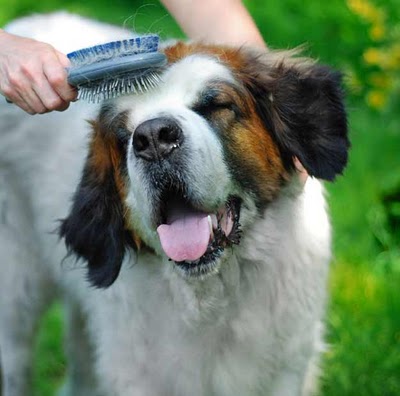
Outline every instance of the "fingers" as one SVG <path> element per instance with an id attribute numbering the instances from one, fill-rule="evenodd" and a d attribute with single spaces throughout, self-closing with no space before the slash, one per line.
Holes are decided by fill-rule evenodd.
<path id="1" fill-rule="evenodd" d="M 28 64 L 21 65 L 21 68 L 13 73 L 9 73 L 8 78 L 10 89 L 3 90 L 7 98 L 21 107 L 30 114 L 42 114 L 54 110 L 61 110 L 68 107 L 68 102 L 61 97 L 53 87 L 54 81 L 58 84 L 59 80 L 53 77 L 53 74 L 46 75 L 41 68 L 42 65 Z"/>
<path id="2" fill-rule="evenodd" d="M 30 87 L 25 84 L 25 96 L 27 103 L 35 112 L 40 114 L 55 110 L 62 111 L 68 108 L 70 102 L 76 99 L 76 90 L 67 83 L 67 73 L 64 66 L 65 62 L 60 62 L 55 50 L 43 59 L 43 63 L 38 65 L 28 65 L 23 71 L 24 74 Z"/>
<path id="3" fill-rule="evenodd" d="M 67 57 L 55 50 L 52 46 L 32 40 L 10 35 L 3 32 L 0 36 L 0 93 L 30 114 L 44 113 L 55 110 L 62 111 L 68 108 L 71 101 L 76 100 L 77 92 L 73 87 L 68 84 L 66 67 L 70 65 Z"/>
<path id="4" fill-rule="evenodd" d="M 63 102 L 70 102 L 76 100 L 77 96 L 77 91 L 75 88 L 68 84 L 67 76 L 68 76 L 66 69 L 70 64 L 68 58 L 63 54 L 57 51 L 54 51 L 54 57 L 48 60 L 44 65 L 43 70 L 46 77 L 52 90 L 61 98 Z"/>
<path id="5" fill-rule="evenodd" d="M 8 103 L 12 103 L 18 106 L 28 113 L 32 115 L 37 113 L 16 91 L 10 88 L 6 87 L 2 88 L 2 92 L 6 99 Z"/>
<path id="6" fill-rule="evenodd" d="M 42 113 L 47 112 L 43 104 L 40 99 L 36 94 L 31 88 L 30 83 L 21 73 L 13 73 L 8 74 L 6 82 L 3 82 L 2 87 L 2 92 L 5 97 L 11 102 L 17 105 L 30 114 Z"/>

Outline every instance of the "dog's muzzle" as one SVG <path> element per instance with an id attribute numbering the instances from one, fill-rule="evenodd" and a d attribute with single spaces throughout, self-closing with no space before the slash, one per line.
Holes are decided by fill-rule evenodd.
<path id="1" fill-rule="evenodd" d="M 173 151 L 180 148 L 184 139 L 182 130 L 176 121 L 170 118 L 162 117 L 145 121 L 136 128 L 133 135 L 133 141 L 132 141 L 134 152 L 136 156 L 150 162 L 155 161 L 160 161 L 170 156 Z"/>
<path id="2" fill-rule="evenodd" d="M 238 244 L 240 240 L 240 225 L 239 221 L 241 201 L 236 197 L 229 196 L 221 206 L 211 210 L 203 207 L 195 200 L 190 192 L 194 181 L 185 175 L 188 166 L 187 159 L 190 155 L 189 147 L 184 147 L 184 133 L 178 122 L 171 118 L 161 117 L 145 121 L 139 125 L 134 132 L 132 142 L 134 154 L 141 162 L 153 194 L 152 198 L 154 218 L 154 224 L 160 239 L 161 246 L 166 256 L 187 276 L 193 277 L 202 276 L 215 271 L 218 265 L 217 260 L 221 255 L 226 247 Z"/>

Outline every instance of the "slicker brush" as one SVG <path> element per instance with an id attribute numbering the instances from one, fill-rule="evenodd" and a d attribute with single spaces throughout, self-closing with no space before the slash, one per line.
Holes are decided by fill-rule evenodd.
<path id="1" fill-rule="evenodd" d="M 159 36 L 155 35 L 148 35 L 125 40 L 112 42 L 78 50 L 68 54 L 71 66 L 68 70 L 68 82 L 78 89 L 78 98 L 94 103 L 131 93 L 135 94 L 145 92 L 155 87 L 161 82 L 160 73 L 167 60 L 166 56 L 158 51 Z"/>

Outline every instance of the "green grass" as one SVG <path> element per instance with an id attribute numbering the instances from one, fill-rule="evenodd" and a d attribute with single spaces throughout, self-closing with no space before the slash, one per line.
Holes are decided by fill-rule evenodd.
<path id="1" fill-rule="evenodd" d="M 399 274 L 382 276 L 375 275 L 365 266 L 350 265 L 346 262 L 339 262 L 334 265 L 331 278 L 331 304 L 328 317 L 328 340 L 331 346 L 326 354 L 324 369 L 325 374 L 322 395 L 365 396 L 375 395 L 384 396 L 400 396 L 400 303 Z"/>
<path id="2" fill-rule="evenodd" d="M 335 250 L 340 257 L 352 262 L 366 261 L 371 262 L 371 258 L 375 257 L 378 252 L 375 238 L 369 220 L 370 215 L 374 207 L 379 201 L 380 193 L 386 182 L 394 173 L 400 174 L 399 152 L 400 148 L 400 121 L 392 121 L 388 116 L 369 111 L 360 105 L 351 107 L 350 116 L 350 126 L 352 146 L 349 164 L 343 177 L 339 178 L 334 184 L 328 186 L 330 194 L 329 200 L 331 209 L 335 235 Z"/>
<path id="3" fill-rule="evenodd" d="M 379 113 L 368 108 L 363 99 L 351 91 L 348 100 L 352 147 L 349 165 L 344 176 L 328 187 L 334 234 L 335 259 L 332 268 L 330 283 L 331 296 L 327 317 L 327 339 L 330 346 L 323 363 L 322 396 L 400 396 L 400 271 L 393 264 L 383 268 L 379 260 L 382 248 L 376 240 L 377 231 L 370 219 L 380 201 L 381 191 L 392 177 L 400 174 L 400 120 L 394 109 Z M 308 43 L 308 53 L 342 70 L 355 70 L 367 74 L 361 59 L 364 49 L 371 44 L 368 37 L 366 24 L 350 12 L 343 0 L 301 2 L 297 0 L 245 0 L 269 46 L 287 48 Z M 57 0 L 0 0 L 0 25 L 15 17 L 32 11 L 45 12 L 56 9 L 65 9 L 133 28 L 139 32 L 156 31 L 164 37 L 182 37 L 180 30 L 157 1 L 114 0 L 111 8 L 108 0 L 76 0 L 68 2 Z M 35 396 L 51 396 L 61 384 L 65 370 L 65 361 L 62 351 L 62 323 L 60 306 L 56 305 L 46 316 L 41 327 L 34 366 L 35 370 Z M 376 0 L 375 4 L 388 5 L 390 19 L 399 20 L 399 10 L 395 0 Z"/>
<path id="4" fill-rule="evenodd" d="M 37 339 L 35 351 L 35 357 L 33 366 L 34 370 L 34 392 L 33 396 L 51 396 L 55 394 L 56 389 L 60 387 L 64 378 L 66 367 L 65 357 L 63 351 L 63 330 L 62 309 L 59 304 L 54 304 L 44 317 L 40 327 Z"/>

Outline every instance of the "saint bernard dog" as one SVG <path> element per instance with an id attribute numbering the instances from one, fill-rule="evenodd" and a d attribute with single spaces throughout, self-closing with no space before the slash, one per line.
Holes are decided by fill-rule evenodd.
<path id="1" fill-rule="evenodd" d="M 331 181 L 345 168 L 349 145 L 340 74 L 290 51 L 273 51 L 178 42 L 164 47 L 168 60 L 159 87 L 142 94 L 122 96 L 95 106 L 78 101 L 65 112 L 31 116 L 4 101 L 0 105 L 0 343 L 3 396 L 26 396 L 31 394 L 32 345 L 39 318 L 55 297 L 65 301 L 67 374 L 61 394 L 68 396 L 293 396 L 313 394 L 323 342 L 323 321 L 326 302 L 326 284 L 331 251 L 330 227 L 321 179 Z M 10 23 L 8 31 L 51 43 L 65 53 L 82 47 L 127 37 L 125 30 L 64 13 L 28 17 Z M 298 158 L 310 176 L 305 184 L 301 182 L 293 159 Z"/>

